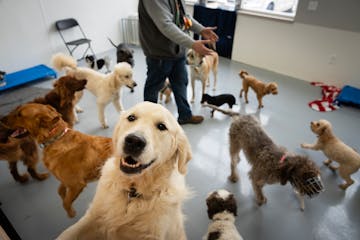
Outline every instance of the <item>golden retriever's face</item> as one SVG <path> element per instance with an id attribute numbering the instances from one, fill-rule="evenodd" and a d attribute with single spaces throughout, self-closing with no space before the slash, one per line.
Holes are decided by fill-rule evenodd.
<path id="1" fill-rule="evenodd" d="M 322 135 L 323 133 L 327 131 L 331 131 L 331 123 L 329 121 L 322 119 L 318 121 L 312 121 L 310 126 L 312 131 L 316 134 L 318 135 Z"/>
<path id="2" fill-rule="evenodd" d="M 178 162 L 179 171 L 184 174 L 186 171 L 186 163 L 191 159 L 191 150 L 187 139 L 182 129 L 169 111 L 160 105 L 148 102 L 142 102 L 122 113 L 113 134 L 113 141 L 115 145 L 115 156 L 120 159 L 120 167 L 121 171 L 127 174 L 140 174 L 146 171 L 150 171 L 155 168 L 160 167 L 164 164 L 170 164 L 174 165 Z"/>
<path id="3" fill-rule="evenodd" d="M 267 85 L 266 90 L 267 88 L 267 93 L 270 94 L 270 93 L 274 95 L 277 95 L 278 93 L 278 87 L 276 83 L 272 82 L 268 84 Z"/>
<path id="4" fill-rule="evenodd" d="M 193 50 L 191 49 L 189 49 L 186 56 L 186 64 L 191 65 L 193 65 L 197 66 L 201 64 L 203 58 L 204 57 L 199 55 L 201 54 L 199 54 Z"/>
<path id="5" fill-rule="evenodd" d="M 133 79 L 133 71 L 131 67 L 131 65 L 126 62 L 121 62 L 117 64 L 116 64 L 114 68 L 115 76 L 116 80 L 116 84 L 115 88 L 119 88 L 120 86 L 125 85 L 130 88 L 133 88 L 138 85 L 137 84 Z"/>
<path id="6" fill-rule="evenodd" d="M 2 119 L 3 123 L 8 126 L 12 129 L 16 129 L 14 136 L 18 134 L 22 134 L 26 131 L 28 131 L 40 142 L 48 137 L 50 133 L 49 129 L 51 130 L 58 122 L 61 118 L 61 115 L 52 107 L 48 105 L 33 103 L 29 103 L 20 106 L 15 109 Z"/>

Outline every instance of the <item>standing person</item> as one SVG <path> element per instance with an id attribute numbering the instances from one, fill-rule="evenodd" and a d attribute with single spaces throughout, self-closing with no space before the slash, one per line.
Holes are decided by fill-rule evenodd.
<path id="1" fill-rule="evenodd" d="M 193 115 L 187 100 L 187 96 L 188 74 L 187 75 L 185 52 L 186 48 L 190 48 L 203 55 L 208 55 L 213 51 L 205 46 L 205 44 L 211 44 L 218 40 L 218 37 L 214 31 L 217 27 L 205 27 L 189 16 L 185 14 L 185 5 L 183 0 L 139 0 L 138 8 L 139 20 L 139 35 L 142 48 L 146 57 L 147 69 L 147 77 L 144 89 L 144 100 L 157 103 L 158 97 L 158 93 L 163 86 L 166 79 L 168 76 L 178 109 L 178 123 L 183 124 L 191 123 L 196 124 L 200 123 L 204 120 L 202 116 Z M 188 33 L 189 30 L 202 36 L 206 40 L 193 40 Z"/>

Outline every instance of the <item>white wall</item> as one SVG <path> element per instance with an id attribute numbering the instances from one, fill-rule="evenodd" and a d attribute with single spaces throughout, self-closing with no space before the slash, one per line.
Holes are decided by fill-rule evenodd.
<path id="1" fill-rule="evenodd" d="M 0 0 L 0 27 L 1 31 L 0 40 L 0 69 L 7 72 L 11 72 L 19 70 L 39 64 L 49 64 L 51 55 L 56 52 L 61 51 L 68 53 L 64 44 L 55 29 L 54 24 L 55 20 L 71 17 L 76 18 L 89 38 L 92 39 L 92 45 L 95 52 L 100 53 L 112 48 L 107 39 L 108 36 L 116 43 L 122 42 L 121 23 L 121 19 L 133 14 L 137 12 L 137 1 L 132 0 L 128 1 L 124 0 L 49 0 Z"/>
<path id="2" fill-rule="evenodd" d="M 345 84 L 360 87 L 360 33 L 312 25 L 297 23 L 293 23 L 247 15 L 242 14 L 238 14 L 233 46 L 232 59 L 238 61 L 297 78 L 308 81 L 320 81 L 336 85 L 340 87 Z"/>

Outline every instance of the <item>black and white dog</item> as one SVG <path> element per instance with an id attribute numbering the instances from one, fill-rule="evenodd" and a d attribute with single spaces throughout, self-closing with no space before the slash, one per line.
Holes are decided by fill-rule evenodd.
<path id="1" fill-rule="evenodd" d="M 106 69 L 106 73 L 110 72 L 110 68 L 111 60 L 108 56 L 103 57 L 105 58 L 96 59 L 94 55 L 87 55 L 86 57 L 85 55 L 85 60 L 88 66 L 89 67 L 96 71 L 101 70 L 105 65 Z"/>
<path id="2" fill-rule="evenodd" d="M 220 106 L 224 104 L 228 104 L 229 108 L 231 108 L 236 104 L 236 100 L 234 96 L 231 94 L 222 94 L 214 96 L 210 96 L 209 94 L 204 94 L 202 95 L 201 104 L 206 103 L 217 106 Z M 215 110 L 212 110 L 211 113 L 211 117 L 213 117 L 214 113 Z"/>
<path id="3" fill-rule="evenodd" d="M 203 240 L 241 240 L 243 239 L 239 233 L 235 225 L 235 218 L 237 215 L 237 204 L 233 194 L 224 189 L 220 189 L 209 193 L 206 200 L 208 217 L 212 220 L 208 227 L 207 233 L 203 236 Z"/>
<path id="4" fill-rule="evenodd" d="M 0 70 L 0 87 L 5 85 L 6 84 L 5 79 L 6 72 Z"/>

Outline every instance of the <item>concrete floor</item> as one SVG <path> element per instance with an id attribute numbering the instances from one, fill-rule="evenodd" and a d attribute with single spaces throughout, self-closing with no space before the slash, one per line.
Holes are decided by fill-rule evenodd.
<path id="1" fill-rule="evenodd" d="M 200 82 L 197 82 L 196 89 L 198 93 L 196 101 L 192 106 L 193 113 L 205 115 L 205 121 L 200 125 L 183 125 L 184 129 L 192 145 L 193 157 L 188 167 L 187 182 L 195 195 L 184 204 L 184 211 L 187 217 L 186 224 L 186 231 L 189 240 L 198 240 L 205 233 L 209 222 L 206 211 L 205 199 L 209 191 L 224 188 L 235 194 L 238 205 L 238 215 L 236 224 L 244 239 L 265 240 L 278 240 L 282 239 L 301 240 L 309 239 L 324 240 L 351 240 L 360 239 L 360 172 L 354 174 L 355 183 L 345 192 L 336 187 L 341 181 L 338 175 L 333 173 L 321 164 L 325 157 L 321 152 L 300 149 L 300 142 L 314 143 L 316 138 L 309 128 L 310 121 L 324 118 L 332 122 L 335 134 L 353 148 L 360 150 L 359 136 L 360 132 L 359 124 L 360 114 L 359 108 L 345 107 L 333 112 L 323 113 L 314 111 L 307 106 L 307 102 L 321 98 L 320 88 L 312 86 L 308 83 L 303 81 L 221 58 L 219 67 L 217 91 L 208 90 L 210 94 L 231 93 L 237 97 L 238 108 L 242 113 L 258 115 L 265 129 L 275 142 L 288 148 L 288 150 L 309 155 L 321 168 L 322 176 L 326 190 L 317 197 L 305 200 L 305 212 L 299 211 L 299 204 L 290 186 L 268 185 L 263 189 L 268 199 L 266 206 L 258 207 L 254 200 L 254 194 L 248 178 L 249 166 L 241 153 L 242 160 L 238 167 L 241 179 L 238 183 L 232 184 L 226 179 L 230 172 L 230 160 L 228 152 L 228 129 L 231 121 L 230 117 L 215 112 L 214 118 L 210 118 L 210 110 L 200 106 Z M 69 219 L 62 207 L 61 200 L 57 193 L 58 182 L 53 176 L 42 182 L 31 180 L 23 185 L 15 182 L 9 173 L 6 161 L 0 161 L 0 195 L 1 207 L 12 223 L 22 239 L 53 239 L 66 228 L 75 222 L 83 215 L 95 192 L 96 182 L 89 185 L 74 203 L 77 214 L 75 218 Z M 87 91 L 80 103 L 85 112 L 79 115 L 81 121 L 74 128 L 88 134 L 110 136 L 117 121 L 118 115 L 113 106 L 109 105 L 106 110 L 106 114 L 110 128 L 105 130 L 101 129 L 97 117 L 95 98 Z M 238 73 L 240 69 L 245 69 L 250 73 L 268 82 L 275 81 L 279 84 L 279 95 L 264 97 L 264 107 L 261 111 L 256 111 L 257 102 L 253 93 L 249 93 L 249 104 L 245 105 L 243 100 L 238 98 L 241 82 Z M 133 94 L 127 89 L 123 89 L 122 94 L 123 105 L 126 109 L 141 101 L 146 73 L 144 57 L 140 49 L 136 47 L 134 77 L 138 84 Z M 31 86 L 51 88 L 51 81 L 42 81 Z M 177 117 L 176 106 L 173 99 L 166 107 Z M 105 53 L 115 59 L 115 51 Z M 40 170 L 47 171 L 40 163 Z M 25 171 L 21 165 L 21 171 Z"/>

